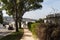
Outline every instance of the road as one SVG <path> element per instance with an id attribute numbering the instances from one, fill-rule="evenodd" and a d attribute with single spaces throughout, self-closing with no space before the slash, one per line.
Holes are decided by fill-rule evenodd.
<path id="1" fill-rule="evenodd" d="M 13 32 L 15 32 L 15 30 L 9 30 L 6 28 L 2 26 L 0 26 L 0 38 L 1 38 L 12 33 Z"/>

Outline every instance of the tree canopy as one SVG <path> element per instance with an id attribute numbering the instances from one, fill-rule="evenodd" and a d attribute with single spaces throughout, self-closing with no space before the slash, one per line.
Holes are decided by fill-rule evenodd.
<path id="1" fill-rule="evenodd" d="M 21 11 L 25 13 L 27 11 L 34 10 L 42 7 L 43 6 L 39 3 L 43 2 L 43 0 L 17 0 L 16 1 L 17 6 L 17 10 L 20 14 Z M 8 14 L 11 15 L 16 11 L 14 11 L 15 7 L 14 9 L 15 3 L 14 1 L 15 1 L 15 0 L 1 0 L 4 4 L 4 7 L 3 7 L 6 11 L 7 9 Z M 22 15 L 23 15 L 23 14 L 22 13 Z"/>

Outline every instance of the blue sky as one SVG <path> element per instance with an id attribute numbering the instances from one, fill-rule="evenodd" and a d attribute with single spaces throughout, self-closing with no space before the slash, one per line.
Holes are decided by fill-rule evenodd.
<path id="1" fill-rule="evenodd" d="M 23 17 L 24 18 L 29 18 L 34 19 L 45 18 L 47 16 L 45 15 L 51 14 L 55 12 L 60 12 L 60 0 L 44 0 L 44 2 L 42 4 L 43 8 L 42 6 L 42 9 L 38 9 L 34 11 L 30 11 L 25 13 Z M 2 16 L 9 16 L 5 14 L 7 12 L 3 11 L 4 15 Z M 55 10 L 56 11 L 53 10 L 54 8 Z"/>

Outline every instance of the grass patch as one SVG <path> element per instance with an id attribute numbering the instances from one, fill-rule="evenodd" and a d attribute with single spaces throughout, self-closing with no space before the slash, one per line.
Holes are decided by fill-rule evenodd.
<path id="1" fill-rule="evenodd" d="M 6 36 L 0 39 L 1 40 L 20 40 L 22 38 L 24 30 L 23 32 L 23 29 L 20 29 L 19 32 L 14 32 L 9 35 Z"/>

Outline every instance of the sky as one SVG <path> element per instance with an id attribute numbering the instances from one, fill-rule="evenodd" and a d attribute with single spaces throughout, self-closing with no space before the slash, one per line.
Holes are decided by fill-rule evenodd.
<path id="1" fill-rule="evenodd" d="M 23 18 L 27 18 L 36 19 L 45 18 L 48 14 L 52 14 L 56 12 L 60 12 L 60 0 L 44 0 L 42 4 L 43 8 L 42 6 L 42 9 L 38 9 L 33 11 L 26 12 L 23 17 Z M 4 15 L 2 16 L 8 16 L 4 10 L 3 13 Z"/>

